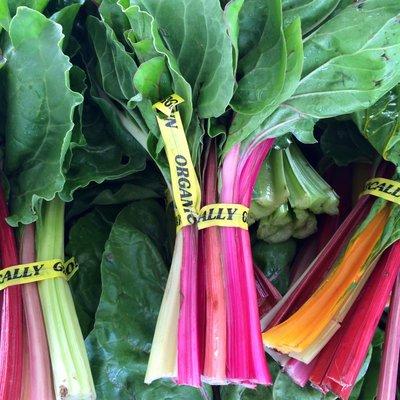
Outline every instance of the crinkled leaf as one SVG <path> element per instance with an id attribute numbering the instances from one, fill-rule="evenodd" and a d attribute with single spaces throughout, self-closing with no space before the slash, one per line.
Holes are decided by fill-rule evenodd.
<path id="1" fill-rule="evenodd" d="M 364 137 L 370 142 L 383 158 L 394 163 L 398 167 L 400 164 L 400 87 L 399 85 L 383 97 L 374 105 L 364 111 L 356 113 L 353 117 Z"/>
<path id="2" fill-rule="evenodd" d="M 91 182 L 101 183 L 107 180 L 114 180 L 144 169 L 146 160 L 146 155 L 144 150 L 137 146 L 133 151 L 132 147 L 122 147 L 118 142 L 118 137 L 129 135 L 119 123 L 112 124 L 106 120 L 98 107 L 91 103 L 86 103 L 83 112 L 83 135 L 86 143 L 73 146 L 71 150 L 72 156 L 66 176 L 66 182 L 61 197 L 66 201 L 72 200 L 73 193 L 79 188 L 85 187 Z"/>
<path id="3" fill-rule="evenodd" d="M 282 0 L 284 25 L 286 26 L 292 23 L 296 18 L 300 17 L 302 26 L 303 34 L 307 33 L 317 26 L 329 16 L 334 11 L 340 0 Z"/>
<path id="4" fill-rule="evenodd" d="M 322 118 L 335 116 L 353 112 L 366 108 L 371 105 L 400 81 L 400 3 L 396 0 L 365 0 L 360 8 L 358 3 L 350 5 L 336 16 L 328 21 L 305 40 L 304 47 L 304 60 L 303 77 L 295 93 L 287 103 L 298 110 L 316 118 Z"/>
<path id="5" fill-rule="evenodd" d="M 78 220 L 72 227 L 69 234 L 69 241 L 65 251 L 70 257 L 74 257 L 79 265 L 79 271 L 70 282 L 71 289 L 74 299 L 75 306 L 84 337 L 86 337 L 92 329 L 94 324 L 95 314 L 98 306 L 101 293 L 101 287 L 100 266 L 105 244 L 110 232 L 111 227 L 96 211 L 92 211 Z"/>
<path id="6" fill-rule="evenodd" d="M 63 33 L 65 37 L 63 41 L 63 50 L 65 51 L 68 46 L 70 37 L 75 20 L 78 12 L 81 6 L 78 2 L 65 7 L 51 16 L 50 19 L 56 22 L 62 26 Z"/>
<path id="7" fill-rule="evenodd" d="M 137 67 L 133 59 L 126 51 L 123 46 L 116 37 L 112 29 L 105 23 L 93 17 L 89 17 L 87 21 L 87 27 L 98 61 L 99 72 L 103 90 L 115 100 L 126 101 L 133 97 L 136 93 L 133 84 L 133 77 Z"/>
<path id="8" fill-rule="evenodd" d="M 239 39 L 240 48 L 238 68 L 240 79 L 231 104 L 232 108 L 236 111 L 245 114 L 255 114 L 262 111 L 266 114 L 269 106 L 273 107 L 282 90 L 285 78 L 286 62 L 286 47 L 282 24 L 281 0 L 272 0 L 267 2 L 259 0 L 251 0 L 245 2 L 239 15 L 239 33 L 244 35 L 246 39 L 246 44 L 243 39 Z"/>
<path id="9" fill-rule="evenodd" d="M 194 389 L 159 380 L 150 385 L 143 383 L 154 330 L 168 272 L 166 263 L 159 249 L 158 241 L 166 235 L 164 222 L 165 216 L 160 206 L 156 202 L 147 201 L 127 206 L 118 216 L 112 228 L 110 236 L 106 244 L 101 265 L 102 293 L 96 317 L 95 327 L 86 340 L 97 392 L 100 399 L 110 399 L 129 400 L 133 398 L 151 400 L 167 399 L 182 400 L 186 399 L 201 400 L 200 392 Z"/>
<path id="10" fill-rule="evenodd" d="M 154 18 L 160 33 L 168 48 L 176 59 L 179 66 L 179 71 L 192 88 L 193 104 L 201 118 L 215 117 L 223 114 L 232 97 L 234 82 L 232 59 L 232 45 L 226 30 L 221 7 L 217 0 L 176 0 L 172 2 L 168 0 L 139 0 Z"/>
<path id="11" fill-rule="evenodd" d="M 117 37 L 120 42 L 123 42 L 125 33 L 129 28 L 129 23 L 126 17 L 122 11 L 116 0 L 102 0 L 99 8 L 99 12 L 102 18 L 113 30 Z"/>
<path id="12" fill-rule="evenodd" d="M 37 219 L 36 210 L 41 199 L 51 200 L 63 187 L 65 179 L 62 169 L 63 160 L 69 145 L 73 125 L 72 118 L 74 109 L 82 100 L 82 96 L 70 90 L 68 72 L 72 66 L 60 48 L 62 36 L 61 26 L 49 20 L 38 12 L 21 6 L 10 24 L 10 35 L 12 46 L 7 54 L 8 61 L 6 67 L 8 91 L 7 96 L 6 156 L 5 163 L 6 172 L 10 180 L 11 188 L 11 213 L 10 222 L 15 226 L 18 222 L 29 223 Z"/>

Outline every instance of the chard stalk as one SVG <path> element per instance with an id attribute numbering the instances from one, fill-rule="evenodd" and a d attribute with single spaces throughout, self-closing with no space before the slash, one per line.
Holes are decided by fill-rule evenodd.
<path id="1" fill-rule="evenodd" d="M 38 283 L 39 292 L 44 318 L 48 341 L 53 375 L 53 382 L 57 400 L 90 400 L 96 398 L 93 381 L 83 339 L 68 282 L 61 278 L 56 278 L 42 281 Z M 37 252 L 37 259 L 41 261 L 58 258 L 64 260 L 64 203 L 57 197 L 51 201 L 43 203 L 41 216 L 37 224 L 37 234 L 36 238 Z"/>
<path id="2" fill-rule="evenodd" d="M 295 143 L 292 143 L 289 147 L 285 149 L 284 165 L 285 173 L 289 191 L 289 202 L 293 208 L 305 209 L 309 209 L 316 214 L 324 213 L 331 214 L 338 214 L 338 198 L 336 194 L 330 187 L 313 168 L 308 162 Z"/>
<path id="3" fill-rule="evenodd" d="M 198 263 L 197 259 L 198 243 L 198 231 L 195 225 L 186 226 L 182 229 L 183 237 L 183 246 L 181 270 L 181 280 L 180 291 L 181 297 L 178 330 L 178 384 L 200 387 L 201 383 L 200 361 L 199 314 L 198 281 Z"/>
<path id="4" fill-rule="evenodd" d="M 55 398 L 52 383 L 50 359 L 46 333 L 38 290 L 37 283 L 29 283 L 22 285 L 22 292 L 24 307 L 24 313 L 27 331 L 27 342 L 28 355 L 27 359 L 29 367 L 28 374 L 30 378 L 30 382 L 28 386 L 27 399 L 53 400 Z M 35 249 L 34 226 L 35 225 L 31 224 L 23 228 L 22 236 L 20 246 L 20 259 L 21 263 L 30 263 L 35 261 Z"/>
<path id="5" fill-rule="evenodd" d="M 227 313 L 227 337 L 228 341 L 227 364 L 227 376 L 230 382 L 253 384 L 270 384 L 271 380 L 261 340 L 256 291 L 249 233 L 243 229 L 223 227 L 221 231 L 221 235 L 226 279 L 228 312 Z M 220 198 L 221 202 L 232 203 L 237 203 L 249 206 L 257 176 L 263 161 L 272 147 L 273 140 L 266 140 L 256 147 L 249 157 L 240 157 L 240 146 L 236 145 L 230 150 L 223 161 L 222 170 L 222 186 Z"/>
<path id="6" fill-rule="evenodd" d="M 207 382 L 214 384 L 222 384 L 226 383 L 226 344 L 227 326 L 226 305 L 225 284 L 220 233 L 219 227 L 210 227 L 200 232 L 200 238 L 202 258 L 205 277 L 206 303 L 205 342 L 204 350 L 205 352 L 203 374 Z M 204 191 L 203 195 L 204 205 L 216 203 L 217 199 L 217 167 L 216 152 L 214 147 L 212 147 L 207 158 L 205 174 L 205 178 Z"/>
<path id="7" fill-rule="evenodd" d="M 400 269 L 400 242 L 398 241 L 384 252 L 367 282 L 335 336 L 321 352 L 317 360 L 310 378 L 312 383 L 318 387 L 326 388 L 346 400 L 349 398 L 371 343 L 388 298 Z M 391 392 L 385 392 L 385 399 L 389 399 L 388 394 L 395 395 L 396 378 Z M 390 373 L 387 377 L 389 382 L 393 377 Z M 398 361 L 398 352 L 394 356 Z M 397 361 L 395 373 L 397 378 Z"/>
<path id="8" fill-rule="evenodd" d="M 270 311 L 266 317 L 262 319 L 262 326 L 263 330 L 273 327 L 294 313 L 311 295 L 316 289 L 322 281 L 325 275 L 330 269 L 344 246 L 350 238 L 353 231 L 367 215 L 373 202 L 372 198 L 363 195 L 359 200 L 344 222 L 340 226 L 331 239 L 310 265 L 277 305 Z"/>
<path id="9" fill-rule="evenodd" d="M 183 244 L 183 234 L 180 230 L 176 236 L 173 257 L 170 271 L 166 285 L 157 321 L 144 383 L 148 384 L 157 379 L 166 377 L 177 378 L 177 357 L 178 335 L 179 303 L 180 305 L 180 278 Z"/>
<path id="10" fill-rule="evenodd" d="M 396 400 L 396 392 L 398 369 L 400 345 L 400 274 L 398 274 L 391 297 L 389 316 L 385 332 L 385 339 L 382 359 L 378 382 L 377 400 Z M 398 241 L 395 246 L 399 247 L 400 245 Z M 400 264 L 398 258 L 396 263 Z"/>
<path id="11" fill-rule="evenodd" d="M 23 334 L 22 336 L 23 322 L 22 297 L 20 285 L 8 287 L 4 290 L 1 319 L 0 362 L 0 399 L 8 400 L 21 398 L 22 393 L 23 348 Z M 1 239 L 0 244 L 1 264 L 3 268 L 19 264 L 17 249 L 14 235 L 12 229 L 7 223 L 8 212 L 3 190 L 0 186 L 0 235 Z"/>

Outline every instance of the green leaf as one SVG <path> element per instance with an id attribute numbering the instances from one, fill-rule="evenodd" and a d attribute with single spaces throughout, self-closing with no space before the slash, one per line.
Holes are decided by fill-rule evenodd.
<path id="1" fill-rule="evenodd" d="M 164 220 L 165 214 L 157 203 L 149 201 L 128 205 L 117 217 L 106 245 L 101 264 L 102 293 L 96 317 L 95 327 L 86 340 L 97 392 L 99 399 L 110 399 L 129 400 L 133 398 L 152 400 L 167 399 L 182 400 L 187 399 L 202 400 L 199 390 L 159 380 L 150 385 L 144 384 L 144 376 L 159 308 L 168 273 L 166 263 L 159 249 L 158 240 L 166 235 Z"/>
<path id="2" fill-rule="evenodd" d="M 239 16 L 239 33 L 245 35 L 246 41 L 239 41 L 240 47 L 238 70 L 240 78 L 238 85 L 231 103 L 232 108 L 237 112 L 245 114 L 255 114 L 262 111 L 267 114 L 266 109 L 275 105 L 283 86 L 285 80 L 286 60 L 286 47 L 282 24 L 282 13 L 280 0 L 272 0 L 268 2 L 257 0 L 245 1 Z M 259 29 L 257 33 L 257 40 L 255 37 L 256 29 Z M 258 15 L 254 20 L 254 15 Z"/>
<path id="3" fill-rule="evenodd" d="M 5 0 L 9 2 L 8 3 L 9 9 L 12 16 L 16 14 L 17 10 L 17 8 L 21 6 L 25 6 L 31 9 L 41 12 L 44 10 L 49 2 L 49 0 Z"/>
<path id="4" fill-rule="evenodd" d="M 345 166 L 353 162 L 371 163 L 377 159 L 378 155 L 371 145 L 360 134 L 356 126 L 351 121 L 342 121 L 328 120 L 328 124 L 321 137 L 320 142 L 321 148 L 324 154 L 333 160 L 336 165 Z"/>
<path id="5" fill-rule="evenodd" d="M 120 42 L 123 42 L 125 33 L 129 28 L 129 23 L 126 17 L 122 11 L 116 0 L 102 0 L 99 8 L 99 12 L 104 22 L 112 28 L 117 37 Z"/>
<path id="6" fill-rule="evenodd" d="M 294 108 L 315 118 L 325 118 L 353 112 L 370 106 L 400 81 L 400 25 L 398 21 L 400 10 L 400 3 L 396 0 L 367 0 L 359 7 L 358 3 L 350 5 L 336 16 L 328 21 L 305 40 L 303 77 L 295 93 L 287 103 Z"/>
<path id="7" fill-rule="evenodd" d="M 334 11 L 340 0 L 282 0 L 284 24 L 286 26 L 292 23 L 296 18 L 300 17 L 303 33 L 304 35 L 316 27 L 330 15 Z"/>
<path id="8" fill-rule="evenodd" d="M 71 64 L 60 48 L 62 38 L 61 27 L 38 12 L 21 6 L 10 24 L 11 49 L 7 54 L 8 61 L 6 67 L 8 93 L 7 98 L 6 151 L 5 168 L 11 187 L 11 215 L 9 221 L 13 226 L 21 222 L 26 224 L 37 220 L 36 212 L 42 198 L 50 201 L 63 187 L 65 179 L 62 169 L 63 161 L 69 145 L 73 124 L 72 118 L 74 109 L 82 100 L 82 96 L 70 89 L 68 72 L 71 68 Z"/>
<path id="9" fill-rule="evenodd" d="M 172 2 L 168 0 L 139 0 L 154 18 L 160 33 L 168 48 L 174 56 L 179 67 L 179 71 L 192 88 L 193 104 L 201 118 L 217 117 L 225 112 L 233 93 L 234 82 L 232 56 L 232 46 L 231 41 L 226 31 L 222 10 L 218 0 L 176 0 Z"/>
<path id="10" fill-rule="evenodd" d="M 267 118 L 270 112 L 271 112 L 278 107 L 280 103 L 286 100 L 293 94 L 297 87 L 301 77 L 303 61 L 303 45 L 302 41 L 300 20 L 296 19 L 289 26 L 285 28 L 284 32 L 286 43 L 287 62 L 286 63 L 285 80 L 280 94 L 275 100 L 274 104 L 255 115 L 236 114 L 234 120 L 230 129 L 231 133 L 243 139 L 260 127 L 260 126 Z"/>
<path id="11" fill-rule="evenodd" d="M 400 87 L 399 85 L 383 97 L 374 105 L 364 111 L 355 114 L 353 117 L 363 135 L 373 146 L 384 159 L 393 162 L 396 166 L 400 166 Z"/>
<path id="12" fill-rule="evenodd" d="M 234 74 L 236 74 L 237 64 L 238 64 L 239 52 L 238 44 L 239 36 L 239 14 L 241 10 L 245 0 L 232 0 L 225 6 L 224 13 L 224 18 L 226 22 L 230 39 L 231 39 L 234 52 L 233 59 L 233 66 Z"/>
<path id="13" fill-rule="evenodd" d="M 151 100 L 153 103 L 159 100 L 163 96 L 160 92 L 160 81 L 167 79 L 165 75 L 167 71 L 166 65 L 163 57 L 154 57 L 145 62 L 140 65 L 134 77 L 133 83 L 137 90 L 145 97 Z M 170 84 L 168 81 L 168 87 Z"/>
<path id="14" fill-rule="evenodd" d="M 129 135 L 119 123 L 112 124 L 104 118 L 99 108 L 92 103 L 86 103 L 83 112 L 83 135 L 85 140 L 83 144 L 77 144 L 71 147 L 72 156 L 66 175 L 66 182 L 60 197 L 65 201 L 72 201 L 73 193 L 78 189 L 86 186 L 91 182 L 101 183 L 107 180 L 114 180 L 144 169 L 146 160 L 146 155 L 144 150 L 138 146 L 134 148 L 120 145 L 118 142 L 118 137 Z"/>
<path id="15" fill-rule="evenodd" d="M 62 26 L 63 32 L 65 37 L 63 41 L 63 50 L 65 51 L 68 45 L 73 26 L 78 12 L 82 4 L 76 3 L 65 7 L 51 16 L 50 19 L 56 22 Z"/>
<path id="16" fill-rule="evenodd" d="M 257 241 L 252 248 L 254 261 L 259 268 L 263 271 L 266 276 L 282 295 L 285 294 L 289 286 L 289 268 L 296 253 L 296 241 L 291 239 L 285 242 L 271 244 L 263 241 Z"/>
<path id="17" fill-rule="evenodd" d="M 98 66 L 100 70 L 101 80 L 103 90 L 115 100 L 124 101 L 128 100 L 137 94 L 133 85 L 133 77 L 137 69 L 137 67 L 133 59 L 125 50 L 123 46 L 117 39 L 112 29 L 105 23 L 91 16 L 87 20 L 87 27 L 98 61 Z"/>
<path id="18" fill-rule="evenodd" d="M 101 287 L 100 266 L 105 244 L 111 229 L 111 225 L 104 221 L 96 211 L 92 211 L 80 219 L 73 225 L 69 234 L 69 241 L 65 251 L 70 257 L 74 257 L 79 265 L 79 271 L 70 282 L 70 285 L 74 300 L 75 307 L 84 337 L 86 337 L 92 329 L 94 325 L 95 314 L 99 303 L 101 292 Z"/>
<path id="19" fill-rule="evenodd" d="M 309 386 L 303 388 L 297 385 L 284 373 L 280 372 L 277 378 L 274 383 L 273 390 L 273 400 L 311 400 L 334 399 L 338 397 L 330 395 L 327 396 L 314 389 Z"/>
<path id="20" fill-rule="evenodd" d="M 9 27 L 10 19 L 11 19 L 9 11 L 8 4 L 7 0 L 5 1 L 0 2 L 0 34 L 2 28 L 8 31 Z"/>

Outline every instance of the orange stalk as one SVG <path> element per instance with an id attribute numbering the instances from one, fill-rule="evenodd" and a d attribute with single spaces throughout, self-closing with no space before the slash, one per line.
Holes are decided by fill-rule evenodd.
<path id="1" fill-rule="evenodd" d="M 377 213 L 355 239 L 351 241 L 343 254 L 325 280 L 308 300 L 287 320 L 265 332 L 263 336 L 264 344 L 305 362 L 309 362 L 327 342 L 339 327 L 341 321 L 344 317 L 343 309 L 347 308 L 352 299 L 360 290 L 372 268 L 367 267 L 375 264 L 369 258 L 380 238 L 390 213 L 390 206 L 385 206 Z"/>

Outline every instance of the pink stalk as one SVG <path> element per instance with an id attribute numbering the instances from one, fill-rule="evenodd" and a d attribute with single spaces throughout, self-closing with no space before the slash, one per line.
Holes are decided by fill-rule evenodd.
<path id="1" fill-rule="evenodd" d="M 179 320 L 178 333 L 178 384 L 183 385 L 188 385 L 196 387 L 200 387 L 201 382 L 200 377 L 200 342 L 198 325 L 199 323 L 198 275 L 197 251 L 198 249 L 198 234 L 197 227 L 192 225 L 182 228 L 183 238 L 183 245 L 181 275 L 181 299 Z"/>
<path id="2" fill-rule="evenodd" d="M 275 287 L 267 278 L 261 270 L 254 264 L 254 270 L 256 287 L 257 295 L 258 308 L 260 317 L 266 314 L 282 297 L 278 290 Z"/>
<path id="3" fill-rule="evenodd" d="M 396 282 L 391 297 L 389 316 L 385 332 L 385 339 L 382 359 L 378 383 L 377 400 L 396 400 L 396 391 L 400 345 L 400 272 L 397 276 Z"/>
<path id="4" fill-rule="evenodd" d="M 200 232 L 201 250 L 202 257 L 204 257 L 204 267 L 206 295 L 206 311 L 205 344 L 204 349 L 205 351 L 203 375 L 209 383 L 218 384 L 226 383 L 226 304 L 224 275 L 220 234 L 218 227 L 210 227 Z M 217 199 L 217 164 L 215 148 L 211 148 L 206 163 L 204 192 L 203 195 L 204 205 L 216 203 Z"/>
<path id="5" fill-rule="evenodd" d="M 383 254 L 353 307 L 344 320 L 340 329 L 336 334 L 333 340 L 327 344 L 318 357 L 318 360 L 311 375 L 311 382 L 318 387 L 326 388 L 333 392 L 343 399 L 348 400 L 367 353 L 374 334 L 382 314 L 388 297 L 400 269 L 400 240 L 394 244 Z M 323 376 L 322 382 L 319 380 Z"/>
<path id="6" fill-rule="evenodd" d="M 251 249 L 250 240 L 248 231 L 236 228 L 221 228 L 221 233 L 226 279 L 228 311 L 227 315 L 228 327 L 227 336 L 228 340 L 227 375 L 229 381 L 247 384 L 271 384 L 271 377 L 267 367 L 265 355 L 262 343 Z M 221 202 L 228 203 L 238 203 L 249 207 L 255 182 L 263 161 L 274 143 L 272 139 L 263 142 L 255 148 L 250 157 L 246 158 L 240 158 L 240 145 L 234 146 L 226 156 L 222 168 L 222 179 Z"/>
<path id="7" fill-rule="evenodd" d="M 27 329 L 27 340 L 29 355 L 30 374 L 31 381 L 29 387 L 29 399 L 54 400 L 54 394 L 51 373 L 51 369 L 47 338 L 38 291 L 36 283 L 30 283 L 22 286 L 22 294 L 24 306 L 24 312 Z M 30 263 L 36 261 L 35 248 L 34 225 L 32 224 L 25 227 L 22 234 L 20 249 L 20 257 L 21 263 Z"/>
<path id="8" fill-rule="evenodd" d="M 313 370 L 315 363 L 315 359 L 308 364 L 306 364 L 298 360 L 294 359 L 290 359 L 286 364 L 284 368 L 285 372 L 289 375 L 296 384 L 302 387 L 304 387 L 307 383 Z"/>
<path id="9" fill-rule="evenodd" d="M 331 239 L 319 254 L 315 260 L 278 304 L 271 312 L 271 316 L 263 326 L 264 329 L 271 328 L 290 316 L 307 300 L 320 284 L 324 277 L 327 271 L 328 272 L 339 255 L 343 247 L 349 240 L 353 231 L 367 215 L 374 200 L 371 197 L 363 196 L 358 202 L 344 222 L 340 226 Z"/>
<path id="10" fill-rule="evenodd" d="M 5 289 L 3 295 L 1 331 L 0 352 L 0 399 L 9 400 L 20 399 L 22 392 L 23 346 L 23 339 L 22 335 L 23 321 L 21 286 L 17 285 Z M 6 222 L 8 212 L 3 190 L 4 189 L 0 188 L 0 248 L 2 264 L 2 268 L 19 264 L 15 239 L 12 229 Z"/>

